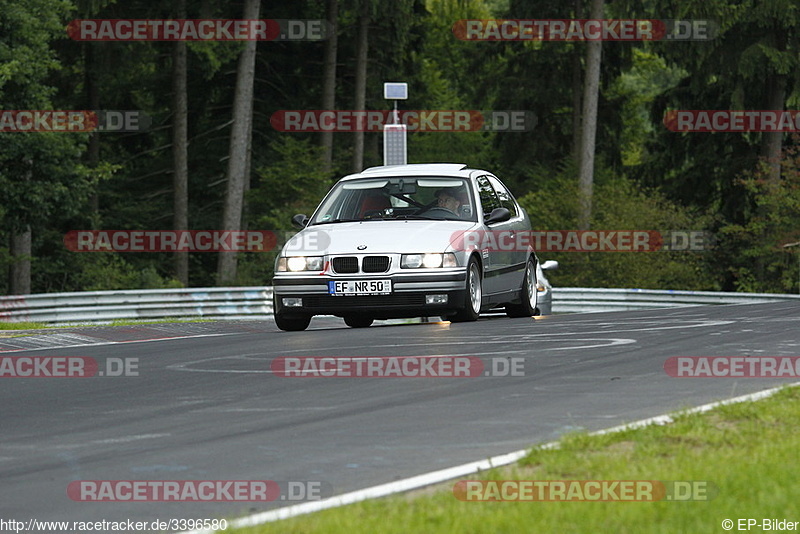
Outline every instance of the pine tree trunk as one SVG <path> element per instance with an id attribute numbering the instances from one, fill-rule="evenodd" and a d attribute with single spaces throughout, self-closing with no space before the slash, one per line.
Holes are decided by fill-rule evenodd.
<path id="1" fill-rule="evenodd" d="M 586 71 L 584 85 L 581 143 L 579 169 L 579 184 L 580 200 L 579 229 L 585 230 L 590 227 L 592 208 L 593 180 L 598 98 L 602 47 L 602 42 L 598 40 L 587 42 Z M 603 19 L 604 0 L 592 0 L 590 19 Z"/>
<path id="2" fill-rule="evenodd" d="M 333 29 L 331 34 L 325 43 L 323 80 L 322 110 L 332 110 L 335 106 L 335 99 L 337 56 L 338 39 L 337 35 L 338 15 L 338 0 L 328 0 L 328 6 L 327 19 Z M 330 173 L 332 169 L 333 151 L 333 132 L 325 130 L 321 135 L 321 145 L 323 148 L 323 172 Z"/>
<path id="3" fill-rule="evenodd" d="M 766 132 L 762 134 L 761 151 L 761 155 L 765 160 L 768 166 L 769 171 L 768 176 L 768 182 L 772 185 L 778 184 L 780 180 L 783 132 Z M 786 88 L 786 75 L 772 74 L 768 80 L 768 100 L 766 110 L 782 111 L 784 108 L 784 104 Z"/>
<path id="4" fill-rule="evenodd" d="M 177 231 L 188 230 L 188 121 L 187 98 L 187 47 L 185 41 L 176 41 L 173 46 L 173 105 L 174 109 L 172 137 L 173 172 L 173 229 Z M 189 287 L 189 275 L 188 271 L 189 253 L 184 251 L 175 251 L 173 258 L 175 275 L 184 287 Z M 186 0 L 178 0 L 177 9 L 177 19 L 186 19 Z"/>
<path id="5" fill-rule="evenodd" d="M 99 92 L 97 86 L 96 73 L 98 69 L 97 51 L 96 44 L 98 43 L 90 42 L 83 43 L 85 65 L 84 76 L 84 88 L 87 106 L 87 110 L 99 111 L 100 105 Z M 87 164 L 90 168 L 94 168 L 99 164 L 100 158 L 100 134 L 96 132 L 89 133 L 87 156 Z M 92 214 L 92 229 L 99 229 L 98 225 L 100 221 L 99 209 L 100 203 L 99 194 L 95 191 L 90 197 L 89 201 Z"/>
<path id="6" fill-rule="evenodd" d="M 368 28 L 370 20 L 369 12 L 370 6 L 369 0 L 361 0 L 358 28 L 358 33 L 355 84 L 355 110 L 365 110 L 366 102 L 366 86 L 368 55 Z M 359 131 L 354 134 L 355 138 L 352 167 L 352 172 L 360 172 L 363 168 L 364 144 L 364 131 Z"/>
<path id="7" fill-rule="evenodd" d="M 241 228 L 245 186 L 249 142 L 247 138 L 251 131 L 253 96 L 253 90 L 255 75 L 256 41 L 247 41 L 239 59 L 233 109 L 233 121 L 230 138 L 226 193 L 223 211 L 222 229 L 234 231 Z M 219 252 L 217 275 L 217 285 L 222 286 L 230 284 L 236 279 L 237 269 L 237 251 Z M 259 14 L 260 0 L 245 0 L 244 19 L 258 19 Z"/>
<path id="8" fill-rule="evenodd" d="M 572 143 L 572 154 L 576 164 L 580 159 L 581 127 L 582 119 L 581 115 L 582 111 L 581 107 L 582 97 L 581 93 L 582 89 L 581 81 L 582 75 L 581 55 L 582 47 L 576 46 L 572 58 L 572 126 L 573 130 Z M 573 18 L 577 19 L 581 19 L 581 0 L 575 0 Z M 575 43 L 579 45 L 583 43 Z"/>
<path id="9" fill-rule="evenodd" d="M 31 276 L 32 232 L 28 225 L 24 230 L 20 231 L 15 230 L 11 232 L 10 247 L 11 263 L 9 267 L 9 295 L 25 295 L 31 293 Z"/>

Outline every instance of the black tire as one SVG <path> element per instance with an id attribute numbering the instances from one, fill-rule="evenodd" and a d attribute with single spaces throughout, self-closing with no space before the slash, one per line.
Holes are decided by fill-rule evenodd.
<path id="1" fill-rule="evenodd" d="M 450 322 L 465 322 L 476 321 L 480 314 L 482 298 L 482 282 L 479 264 L 475 257 L 471 257 L 467 266 L 467 273 L 465 287 L 465 294 L 463 306 L 456 314 L 449 316 Z"/>
<path id="2" fill-rule="evenodd" d="M 364 328 L 369 327 L 373 323 L 374 319 L 368 317 L 354 316 L 345 316 L 344 321 L 346 325 L 352 328 Z"/>
<path id="3" fill-rule="evenodd" d="M 518 304 L 506 304 L 506 315 L 513 318 L 528 317 L 539 315 L 538 302 L 538 292 L 536 288 L 537 279 L 536 278 L 536 265 L 533 259 L 529 258 L 526 267 L 520 294 L 521 302 Z"/>
<path id="4" fill-rule="evenodd" d="M 311 316 L 287 316 L 280 314 L 276 314 L 274 318 L 279 329 L 286 331 L 304 331 L 309 325 L 311 320 Z"/>

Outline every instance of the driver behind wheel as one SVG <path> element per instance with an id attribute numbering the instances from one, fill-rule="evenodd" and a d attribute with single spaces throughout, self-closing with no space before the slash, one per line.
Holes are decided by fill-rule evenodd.
<path id="1" fill-rule="evenodd" d="M 441 208 L 451 211 L 461 217 L 461 202 L 459 192 L 451 188 L 447 189 L 441 189 L 436 192 L 437 205 Z"/>

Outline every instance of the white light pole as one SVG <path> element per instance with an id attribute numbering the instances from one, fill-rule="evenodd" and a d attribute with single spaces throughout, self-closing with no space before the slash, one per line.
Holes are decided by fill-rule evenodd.
<path id="1" fill-rule="evenodd" d="M 386 82 L 384 85 L 384 97 L 385 99 L 394 101 L 394 107 L 392 123 L 384 125 L 384 133 L 383 137 L 384 145 L 384 165 L 405 165 L 407 161 L 407 126 L 400 123 L 397 105 L 397 100 L 406 100 L 408 97 L 408 92 L 407 83 L 395 82 Z"/>

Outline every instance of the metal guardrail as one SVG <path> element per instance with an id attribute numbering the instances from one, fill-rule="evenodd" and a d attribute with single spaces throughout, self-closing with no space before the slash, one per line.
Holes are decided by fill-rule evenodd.
<path id="1" fill-rule="evenodd" d="M 553 288 L 553 313 L 577 313 L 643 310 L 661 308 L 671 308 L 702 305 L 741 304 L 748 304 L 784 301 L 793 301 L 800 304 L 800 295 L 756 293 L 743 293 L 669 290 L 573 288 Z"/>
<path id="2" fill-rule="evenodd" d="M 228 288 L 190 288 L 147 290 L 128 290 L 42 294 L 0 297 L 0 322 L 42 322 L 47 323 L 97 321 L 109 321 L 121 319 L 156 319 L 181 317 L 221 318 L 237 316 L 272 316 L 272 287 L 246 287 Z"/>
<path id="3" fill-rule="evenodd" d="M 218 318 L 251 317 L 270 317 L 273 312 L 271 287 L 201 288 L 58 293 L 0 297 L 0 322 L 24 322 L 63 323 L 91 321 L 109 321 L 121 319 L 157 319 L 181 317 Z M 719 304 L 741 304 L 786 301 L 800 302 L 800 295 L 629 289 L 565 288 L 553 288 L 553 313 L 573 313 L 623 311 Z"/>

